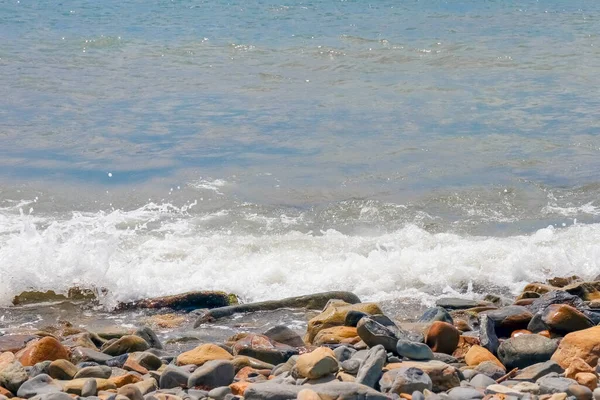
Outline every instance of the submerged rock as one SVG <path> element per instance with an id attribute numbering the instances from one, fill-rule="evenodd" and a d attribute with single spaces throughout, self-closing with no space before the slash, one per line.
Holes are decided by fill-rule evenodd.
<path id="1" fill-rule="evenodd" d="M 246 313 L 251 312 L 275 310 L 283 308 L 294 308 L 321 309 L 326 306 L 329 301 L 333 299 L 338 299 L 346 303 L 351 304 L 360 303 L 360 299 L 351 292 L 337 291 L 319 293 L 310 295 L 286 298 L 281 300 L 266 301 L 228 306 L 205 311 L 203 310 L 193 326 L 196 328 L 204 323 L 212 321 L 238 313 Z M 343 324 L 343 319 L 338 325 Z"/>
<path id="2" fill-rule="evenodd" d="M 205 308 L 209 309 L 234 305 L 237 304 L 237 298 L 233 295 L 219 291 L 195 291 L 176 295 L 166 296 L 140 300 L 129 303 L 120 303 L 116 308 L 120 310 L 137 309 L 158 309 L 167 308 L 175 310 L 192 310 L 201 308 Z"/>

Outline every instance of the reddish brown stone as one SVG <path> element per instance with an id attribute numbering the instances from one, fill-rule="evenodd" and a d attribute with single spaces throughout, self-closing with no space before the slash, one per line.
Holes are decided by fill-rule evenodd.
<path id="1" fill-rule="evenodd" d="M 128 371 L 133 371 L 143 375 L 147 374 L 149 371 L 130 356 L 131 357 L 128 357 L 123 367 L 123 369 L 127 370 Z"/>
<path id="2" fill-rule="evenodd" d="M 595 325 L 585 315 L 572 306 L 565 304 L 552 304 L 543 311 L 542 318 L 543 322 L 550 327 L 551 331 L 559 332 L 563 333 L 572 332 L 589 328 Z"/>
<path id="3" fill-rule="evenodd" d="M 467 353 L 472 346 L 476 345 L 480 345 L 480 341 L 479 338 L 471 336 L 460 336 L 459 342 L 457 347 L 455 351 L 454 351 L 452 355 L 457 358 L 464 358 Z"/>
<path id="4" fill-rule="evenodd" d="M 27 347 L 17 354 L 17 357 L 23 366 L 32 366 L 41 361 L 52 361 L 60 359 L 69 359 L 69 352 L 58 340 L 49 336 L 36 341 L 30 342 Z"/>
<path id="5" fill-rule="evenodd" d="M 251 384 L 250 382 L 246 382 L 240 381 L 242 382 L 235 382 L 228 386 L 231 390 L 233 395 L 239 396 L 243 396 L 245 391 Z"/>
<path id="6" fill-rule="evenodd" d="M 446 322 L 438 321 L 434 321 L 431 325 L 427 332 L 425 340 L 426 344 L 430 346 L 433 351 L 441 353 L 452 354 L 456 349 L 458 345 L 460 337 L 460 333 L 453 325 Z"/>

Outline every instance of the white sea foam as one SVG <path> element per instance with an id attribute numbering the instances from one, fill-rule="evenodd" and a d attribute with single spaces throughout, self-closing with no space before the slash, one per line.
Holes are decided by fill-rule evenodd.
<path id="1" fill-rule="evenodd" d="M 201 190 L 207 190 L 212 191 L 220 195 L 224 194 L 220 190 L 220 188 L 224 187 L 228 182 L 222 179 L 215 179 L 201 178 L 188 184 L 190 187 Z"/>
<path id="2" fill-rule="evenodd" d="M 109 307 L 116 302 L 203 289 L 217 289 L 235 293 L 247 300 L 263 300 L 328 290 L 349 290 L 368 300 L 389 300 L 408 295 L 428 303 L 441 292 L 468 297 L 474 295 L 461 289 L 467 281 L 477 286 L 496 285 L 515 292 L 526 283 L 558 275 L 575 274 L 586 277 L 595 276 L 600 270 L 600 224 L 576 225 L 560 229 L 549 227 L 528 235 L 501 238 L 465 236 L 448 233 L 432 234 L 412 224 L 389 233 L 373 235 L 347 235 L 335 230 L 304 233 L 292 230 L 281 233 L 238 233 L 234 230 L 208 230 L 204 224 L 210 215 L 189 214 L 189 206 L 180 208 L 167 204 L 159 205 L 151 203 L 137 210 L 90 213 L 74 213 L 66 218 L 46 217 L 0 210 L 1 224 L 12 228 L 0 231 L 0 303 L 8 304 L 14 295 L 24 290 L 66 289 L 74 285 L 105 287 L 110 291 L 105 301 Z M 281 215 L 262 221 L 267 225 L 277 218 L 289 226 L 289 216 Z M 248 219 L 256 221 L 256 214 L 247 214 Z"/>

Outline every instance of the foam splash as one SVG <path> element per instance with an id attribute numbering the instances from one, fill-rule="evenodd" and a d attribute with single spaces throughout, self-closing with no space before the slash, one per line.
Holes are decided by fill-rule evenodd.
<path id="1" fill-rule="evenodd" d="M 351 290 L 365 300 L 383 301 L 408 296 L 430 303 L 435 297 L 445 293 L 469 297 L 475 296 L 477 291 L 463 289 L 466 281 L 477 288 L 500 287 L 515 293 L 530 281 L 542 281 L 550 276 L 576 274 L 590 279 L 600 271 L 600 224 L 576 225 L 561 229 L 549 227 L 531 234 L 503 238 L 468 236 L 446 233 L 430 233 L 412 224 L 388 233 L 369 235 L 348 235 L 332 229 L 316 232 L 302 233 L 291 229 L 285 232 L 253 234 L 207 229 L 203 224 L 209 215 L 189 214 L 189 207 L 150 203 L 136 210 L 89 213 L 74 213 L 64 218 L 0 211 L 1 225 L 13 228 L 0 231 L 0 272 L 4 278 L 0 290 L 0 303 L 9 304 L 13 296 L 25 290 L 66 290 L 73 285 L 104 287 L 110 292 L 104 303 L 110 307 L 120 301 L 199 290 L 225 290 L 239 295 L 247 301 L 271 299 L 329 290 Z M 270 219 L 282 218 L 282 223 L 289 223 L 287 215 Z M 256 216 L 248 213 L 247 218 L 256 220 Z"/>

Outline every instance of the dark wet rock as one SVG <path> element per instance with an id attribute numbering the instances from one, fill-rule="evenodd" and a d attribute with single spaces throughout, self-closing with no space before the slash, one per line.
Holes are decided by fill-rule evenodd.
<path id="1" fill-rule="evenodd" d="M 149 327 L 144 327 L 138 330 L 133 334 L 140 337 L 146 341 L 151 348 L 156 349 L 163 349 L 163 346 L 155 332 Z"/>
<path id="2" fill-rule="evenodd" d="M 232 383 L 235 375 L 235 369 L 233 365 L 230 361 L 222 360 L 215 360 L 204 363 L 205 364 L 194 371 L 188 380 L 188 387 L 192 387 L 207 390 L 213 389 L 222 386 L 226 386 Z"/>
<path id="3" fill-rule="evenodd" d="M 189 379 L 191 375 L 188 371 L 182 368 L 177 367 L 170 365 L 163 370 L 160 376 L 159 383 L 160 389 L 166 389 L 178 387 L 187 387 Z"/>
<path id="4" fill-rule="evenodd" d="M 348 312 L 345 318 L 344 322 L 344 326 L 355 327 L 356 327 L 359 321 L 364 317 L 369 317 L 369 315 L 365 313 L 358 311 L 353 310 Z"/>
<path id="5" fill-rule="evenodd" d="M 482 301 L 472 300 L 457 298 L 441 298 L 436 301 L 436 306 L 441 307 L 447 310 L 456 310 L 467 309 L 482 306 L 488 306 L 493 304 L 488 302 Z"/>
<path id="6" fill-rule="evenodd" d="M 283 308 L 294 308 L 321 309 L 332 299 L 338 299 L 350 304 L 360 303 L 360 299 L 352 293 L 341 291 L 326 292 L 303 296 L 293 297 L 280 300 L 268 301 L 227 306 L 201 312 L 193 327 L 198 327 L 200 324 L 212 321 L 238 313 L 244 313 L 262 311 L 275 310 Z"/>
<path id="7" fill-rule="evenodd" d="M 532 313 L 536 313 L 545 309 L 552 304 L 567 304 L 579 310 L 587 309 L 587 307 L 581 298 L 575 295 L 566 292 L 561 290 L 557 290 L 555 291 L 551 291 L 542 295 L 540 298 L 534 300 L 532 304 L 527 307 Z"/>
<path id="8" fill-rule="evenodd" d="M 485 388 L 490 385 L 496 384 L 496 381 L 493 379 L 484 374 L 476 374 L 469 382 L 473 387 L 478 388 Z"/>
<path id="9" fill-rule="evenodd" d="M 250 334 L 235 343 L 232 349 L 235 356 L 240 355 L 244 355 L 275 365 L 286 362 L 291 356 L 298 354 L 298 350 L 288 345 L 277 343 L 263 335 Z"/>
<path id="10" fill-rule="evenodd" d="M 431 390 L 433 385 L 431 379 L 423 370 L 412 367 L 407 368 L 399 368 L 388 371 L 384 373 L 379 382 L 382 393 L 394 393 L 398 394 L 403 393 L 411 393 L 415 391 Z"/>
<path id="11" fill-rule="evenodd" d="M 355 375 L 357 374 L 359 370 L 361 365 L 361 361 L 356 359 L 350 359 L 343 361 L 341 364 L 341 368 L 346 372 L 350 374 Z"/>
<path id="12" fill-rule="evenodd" d="M 22 305 L 70 300 L 74 301 L 87 300 L 92 300 L 96 299 L 95 291 L 89 289 L 75 288 L 71 288 L 66 295 L 50 290 L 44 292 L 38 291 L 25 291 L 14 297 L 11 303 L 16 306 Z"/>
<path id="13" fill-rule="evenodd" d="M 532 334 L 528 334 L 515 337 L 508 339 L 501 344 L 498 350 L 498 356 L 500 360 L 508 369 L 519 368 L 524 368 L 534 364 L 549 361 L 558 346 L 556 341 L 547 338 L 540 335 Z"/>
<path id="14" fill-rule="evenodd" d="M 533 316 L 529 323 L 527 327 L 527 330 L 533 333 L 538 333 L 543 331 L 547 331 L 550 329 L 549 326 L 544 323 L 543 319 L 543 315 L 541 311 L 540 311 Z"/>
<path id="15" fill-rule="evenodd" d="M 495 322 L 491 319 L 485 314 L 480 315 L 480 322 L 479 335 L 480 345 L 485 348 L 493 354 L 497 354 L 497 352 L 499 345 L 499 341 L 495 331 Z"/>
<path id="16" fill-rule="evenodd" d="M 368 317 L 364 317 L 359 322 L 357 326 L 357 331 L 360 338 L 370 347 L 381 345 L 389 352 L 395 352 L 398 338 L 391 329 L 383 325 Z"/>
<path id="17" fill-rule="evenodd" d="M 126 363 L 129 356 L 128 352 L 127 354 L 123 354 L 115 357 L 113 357 L 105 362 L 106 365 L 112 367 L 122 368 L 125 364 Z"/>
<path id="18" fill-rule="evenodd" d="M 112 375 L 112 370 L 110 367 L 103 365 L 99 366 L 95 366 L 87 367 L 81 369 L 74 375 L 74 379 L 87 378 L 94 378 L 107 379 Z"/>
<path id="19" fill-rule="evenodd" d="M 430 347 L 423 343 L 414 342 L 403 340 L 398 340 L 396 347 L 396 351 L 400 356 L 415 360 L 427 360 L 434 359 L 434 355 Z"/>
<path id="20" fill-rule="evenodd" d="M 457 387 L 452 389 L 448 393 L 448 398 L 454 400 L 474 400 L 483 399 L 484 393 L 476 389 L 467 387 Z"/>
<path id="21" fill-rule="evenodd" d="M 576 282 L 566 286 L 562 289 L 570 294 L 574 295 L 580 298 L 585 301 L 589 301 L 594 300 L 600 298 L 600 281 L 591 281 L 587 282 Z"/>
<path id="22" fill-rule="evenodd" d="M 575 308 L 565 304 L 552 304 L 541 312 L 542 321 L 549 327 L 551 331 L 563 334 L 575 331 L 586 329 L 594 326 L 591 320 Z"/>
<path id="23" fill-rule="evenodd" d="M 44 374 L 41 374 L 23 383 L 20 387 L 18 391 L 15 391 L 18 397 L 25 398 L 30 398 L 34 396 L 58 392 L 62 391 L 61 385 L 49 376 Z"/>
<path id="24" fill-rule="evenodd" d="M 276 342 L 288 345 L 294 347 L 301 347 L 305 346 L 305 344 L 301 337 L 295 332 L 289 328 L 283 325 L 279 325 L 271 328 L 264 333 L 265 336 Z"/>
<path id="25" fill-rule="evenodd" d="M 531 365 L 519 371 L 516 376 L 513 377 L 514 380 L 534 382 L 542 377 L 547 375 L 551 373 L 556 373 L 560 374 L 564 372 L 564 370 L 559 364 L 555 362 L 550 360 L 548 361 Z"/>
<path id="26" fill-rule="evenodd" d="M 491 310 L 485 312 L 489 319 L 493 321 L 497 336 L 502 337 L 510 337 L 510 335 L 513 331 L 521 329 L 526 329 L 533 315 L 528 309 L 522 306 L 508 306 L 495 310 Z"/>
<path id="27" fill-rule="evenodd" d="M 356 352 L 356 350 L 351 348 L 347 346 L 339 346 L 333 350 L 336 357 L 339 362 L 344 362 L 342 361 L 349 360 Z"/>
<path id="28" fill-rule="evenodd" d="M 573 384 L 577 385 L 576 381 L 572 379 L 554 376 L 547 375 L 537 380 L 536 383 L 540 389 L 540 394 L 550 394 L 563 392 L 568 394 L 569 388 Z"/>
<path id="29" fill-rule="evenodd" d="M 137 309 L 158 309 L 167 308 L 177 310 L 192 311 L 190 310 L 205 308 L 210 309 L 229 306 L 237 303 L 237 298 L 224 292 L 216 291 L 198 291 L 194 292 L 189 292 L 177 295 L 167 296 L 140 300 L 129 303 L 121 303 L 116 307 L 120 310 Z"/>
<path id="30" fill-rule="evenodd" d="M 418 322 L 423 323 L 438 321 L 446 322 L 450 324 L 454 324 L 453 318 L 445 308 L 437 306 L 439 307 L 433 307 L 426 310 L 423 314 L 418 320 Z"/>
<path id="31" fill-rule="evenodd" d="M 109 355 L 117 356 L 133 352 L 144 351 L 150 348 L 149 344 L 145 340 L 140 337 L 136 335 L 125 335 L 111 343 L 107 342 L 106 346 L 102 348 L 102 352 Z"/>
<path id="32" fill-rule="evenodd" d="M 355 383 L 333 381 L 328 383 L 311 385 L 310 389 L 321 396 L 347 400 L 389 400 L 387 396 L 369 387 Z M 299 392 L 307 387 L 303 386 L 288 385 L 269 382 L 263 382 L 250 385 L 244 394 L 244 400 L 286 400 L 295 399 Z"/>
<path id="33" fill-rule="evenodd" d="M 15 394 L 19 388 L 23 383 L 27 381 L 29 377 L 24 367 L 20 363 L 15 361 L 4 366 L 0 371 L 0 385 Z"/>
<path id="34" fill-rule="evenodd" d="M 382 374 L 382 369 L 386 362 L 387 358 L 386 352 L 383 345 L 378 345 L 371 348 L 368 352 L 367 356 L 359 368 L 356 378 L 356 382 L 370 387 L 374 388 L 376 383 L 378 382 Z"/>

